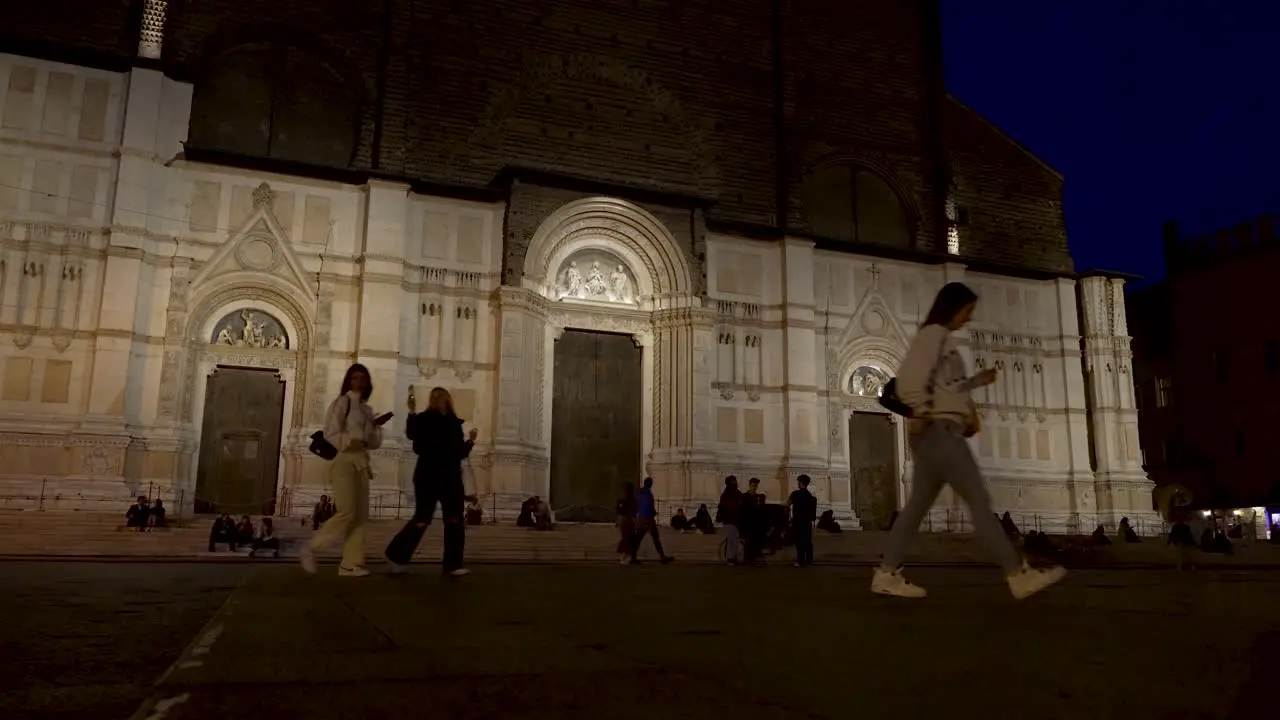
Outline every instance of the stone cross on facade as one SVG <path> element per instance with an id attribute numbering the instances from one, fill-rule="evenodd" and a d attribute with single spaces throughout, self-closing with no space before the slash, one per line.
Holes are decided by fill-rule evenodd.
<path id="1" fill-rule="evenodd" d="M 868 270 L 872 279 L 872 289 L 879 289 L 879 277 L 881 272 L 877 265 L 873 263 Z"/>

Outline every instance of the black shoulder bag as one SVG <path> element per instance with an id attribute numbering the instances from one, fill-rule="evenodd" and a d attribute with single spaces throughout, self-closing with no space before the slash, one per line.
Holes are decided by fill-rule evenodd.
<path id="1" fill-rule="evenodd" d="M 890 379 L 886 384 L 879 399 L 879 404 L 893 413 L 906 418 L 912 418 L 914 414 L 913 409 L 899 398 L 897 394 L 896 377 Z M 945 353 L 947 336 L 945 336 L 940 344 L 938 353 L 928 379 L 928 391 L 932 393 L 938 366 Z"/>
<path id="2" fill-rule="evenodd" d="M 340 452 L 324 435 L 323 429 L 311 434 L 311 442 L 309 446 L 309 451 L 313 454 L 327 461 L 331 461 L 335 459 Z M 350 412 L 350 397 L 346 395 L 347 399 L 347 416 Z M 344 414 L 344 427 L 345 425 L 345 416 Z"/>

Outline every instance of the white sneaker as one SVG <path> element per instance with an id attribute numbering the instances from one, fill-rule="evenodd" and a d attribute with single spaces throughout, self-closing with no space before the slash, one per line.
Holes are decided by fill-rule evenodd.
<path id="1" fill-rule="evenodd" d="M 629 564 L 630 560 L 628 556 L 624 555 L 620 557 L 619 564 L 624 566 Z"/>
<path id="2" fill-rule="evenodd" d="M 392 574 L 403 574 L 409 572 L 409 566 L 405 564 L 401 564 L 389 561 L 388 560 L 389 572 Z"/>
<path id="3" fill-rule="evenodd" d="M 1015 599 L 1022 600 L 1051 586 L 1064 578 L 1066 574 L 1065 568 L 1058 566 L 1042 569 L 1034 569 L 1024 565 L 1022 570 L 1007 577 L 1008 585 Z"/>
<path id="4" fill-rule="evenodd" d="M 874 572 L 871 587 L 872 593 L 907 598 L 924 598 L 927 594 L 925 589 L 910 582 L 903 575 L 901 569 L 890 571 L 877 567 Z"/>
<path id="5" fill-rule="evenodd" d="M 315 574 L 317 571 L 316 563 L 313 551 L 309 544 L 303 546 L 300 555 L 300 563 L 303 570 L 309 574 Z"/>
<path id="6" fill-rule="evenodd" d="M 367 569 L 358 566 L 352 567 L 340 566 L 337 574 L 341 577 L 364 577 L 369 575 L 370 573 Z"/>
<path id="7" fill-rule="evenodd" d="M 450 576 L 458 577 L 465 576 L 471 573 L 470 569 L 463 568 L 459 568 L 448 572 Z"/>

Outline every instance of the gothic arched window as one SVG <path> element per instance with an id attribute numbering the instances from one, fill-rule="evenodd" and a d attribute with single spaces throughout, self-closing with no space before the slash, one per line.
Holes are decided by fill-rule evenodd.
<path id="1" fill-rule="evenodd" d="M 192 104 L 189 143 L 196 148 L 331 167 L 348 167 L 354 157 L 360 123 L 359 95 L 336 69 L 316 55 L 297 48 L 266 43 L 250 43 L 231 48 L 208 63 L 209 70 L 196 82 Z"/>
<path id="2" fill-rule="evenodd" d="M 838 165 L 817 169 L 806 178 L 803 185 L 803 203 L 806 222 L 810 231 L 819 236 L 832 239 L 871 244 L 907 247 L 911 240 L 910 224 L 907 213 L 895 191 L 883 180 L 872 172 L 854 167 Z"/>

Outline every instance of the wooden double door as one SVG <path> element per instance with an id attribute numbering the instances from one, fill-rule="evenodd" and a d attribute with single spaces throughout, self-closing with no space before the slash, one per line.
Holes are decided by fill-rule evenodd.
<path id="1" fill-rule="evenodd" d="M 554 359 L 549 501 L 559 522 L 613 522 L 615 505 L 624 482 L 639 483 L 643 476 L 642 415 L 642 351 L 630 336 L 610 333 L 566 330 L 555 346 Z"/>
<path id="2" fill-rule="evenodd" d="M 851 484 L 853 507 L 863 528 L 870 530 L 888 530 L 891 515 L 898 509 L 897 476 L 897 429 L 887 414 L 872 412 L 853 412 L 849 421 L 849 433 Z"/>
<path id="3" fill-rule="evenodd" d="M 206 390 L 196 488 L 195 509 L 197 513 L 230 513 L 234 515 L 274 515 L 276 498 L 285 392 L 285 383 L 276 370 L 219 366 L 209 375 Z"/>

